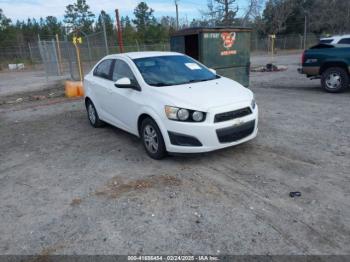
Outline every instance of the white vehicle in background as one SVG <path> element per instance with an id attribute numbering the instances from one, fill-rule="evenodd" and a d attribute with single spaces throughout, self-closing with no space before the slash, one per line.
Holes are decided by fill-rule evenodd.
<path id="1" fill-rule="evenodd" d="M 182 54 L 171 52 L 135 52 L 107 56 L 97 63 L 90 73 L 86 75 L 84 80 L 85 96 L 85 103 L 89 120 L 92 126 L 97 127 L 106 122 L 137 136 L 141 138 L 147 153 L 154 159 L 162 159 L 168 152 L 175 153 L 196 153 L 210 151 L 240 144 L 252 139 L 257 135 L 258 117 L 258 109 L 252 92 L 238 83 L 230 79 L 216 75 L 215 70 L 208 69 L 203 65 L 189 57 Z"/>
<path id="2" fill-rule="evenodd" d="M 346 35 L 340 35 L 329 37 L 322 38 L 320 39 L 320 43 L 327 44 L 350 44 L 350 34 Z"/>

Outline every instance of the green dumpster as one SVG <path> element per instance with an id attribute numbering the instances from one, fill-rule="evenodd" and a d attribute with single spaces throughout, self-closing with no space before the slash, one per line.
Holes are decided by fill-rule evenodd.
<path id="1" fill-rule="evenodd" d="M 199 61 L 208 67 L 216 70 L 218 74 L 232 79 L 240 83 L 245 87 L 249 87 L 250 57 L 250 43 L 251 29 L 239 27 L 228 27 L 206 28 L 200 27 L 202 28 L 190 28 L 177 31 L 171 35 L 170 42 L 171 51 L 183 53 Z"/>

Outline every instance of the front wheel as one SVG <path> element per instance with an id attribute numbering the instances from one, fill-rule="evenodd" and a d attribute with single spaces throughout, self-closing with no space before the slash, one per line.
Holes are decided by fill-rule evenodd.
<path id="1" fill-rule="evenodd" d="M 101 127 L 103 125 L 103 121 L 101 120 L 100 119 L 96 109 L 94 105 L 91 100 L 87 100 L 86 104 L 86 108 L 89 121 L 92 126 L 96 128 L 99 127 Z"/>
<path id="2" fill-rule="evenodd" d="M 147 153 L 151 158 L 159 160 L 160 159 L 164 158 L 167 154 L 167 153 L 163 137 L 161 133 L 159 128 L 155 122 L 155 121 L 149 118 L 147 118 L 142 122 L 141 129 L 141 136 L 144 147 Z"/>
<path id="3" fill-rule="evenodd" d="M 333 67 L 324 71 L 321 78 L 321 82 L 323 89 L 327 91 L 327 92 L 336 93 L 344 91 L 345 89 L 349 87 L 349 76 L 348 72 L 344 69 L 340 67 Z"/>

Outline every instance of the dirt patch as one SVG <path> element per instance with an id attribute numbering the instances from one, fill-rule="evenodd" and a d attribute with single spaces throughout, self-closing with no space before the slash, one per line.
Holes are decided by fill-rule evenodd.
<path id="1" fill-rule="evenodd" d="M 42 250 L 39 255 L 35 257 L 31 260 L 28 261 L 33 262 L 47 262 L 52 261 L 52 258 L 50 258 L 54 253 L 58 251 L 63 249 L 66 246 L 63 244 L 55 244 L 55 245 L 47 247 Z"/>
<path id="2" fill-rule="evenodd" d="M 70 204 L 72 206 L 77 206 L 81 204 L 82 200 L 81 198 L 77 197 L 78 198 L 74 198 Z"/>
<path id="3" fill-rule="evenodd" d="M 156 188 L 160 188 L 170 186 L 170 187 L 179 186 L 183 183 L 181 180 L 173 176 L 160 175 L 162 176 L 152 176 L 141 179 L 134 180 L 128 181 L 123 181 L 123 179 L 116 177 L 112 178 L 105 186 L 104 188 L 95 191 L 94 195 L 99 196 L 106 196 L 110 198 L 117 198 L 124 194 L 135 191 L 143 191 L 147 189 Z"/>
<path id="4" fill-rule="evenodd" d="M 64 92 L 64 88 L 62 83 L 57 84 L 51 88 L 43 90 L 32 91 L 14 94 L 12 95 L 4 96 L 0 97 L 0 106 L 3 105 L 9 105 L 21 103 L 26 102 L 30 102 L 38 100 L 45 100 L 55 98 L 61 98 L 65 96 Z"/>

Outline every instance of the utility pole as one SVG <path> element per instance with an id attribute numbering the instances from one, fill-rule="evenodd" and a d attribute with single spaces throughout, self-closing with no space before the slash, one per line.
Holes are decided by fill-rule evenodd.
<path id="1" fill-rule="evenodd" d="M 176 14 L 176 28 L 178 31 L 179 27 L 179 22 L 178 7 L 178 0 L 175 0 Z"/>
<path id="2" fill-rule="evenodd" d="M 224 11 L 225 9 L 224 20 L 224 24 L 227 25 L 228 25 L 228 21 L 229 5 L 228 0 L 224 0 L 224 6 L 225 4 Z"/>
<path id="3" fill-rule="evenodd" d="M 304 0 L 303 3 L 304 17 L 305 15 L 304 20 L 304 33 L 303 46 L 304 50 L 306 49 L 306 45 L 307 29 L 307 13 L 306 4 L 306 0 Z"/>
<path id="4" fill-rule="evenodd" d="M 303 41 L 304 41 L 303 45 L 304 47 L 304 51 L 306 48 L 306 44 L 307 30 L 307 14 L 305 11 L 305 15 L 304 30 L 304 37 Z"/>
<path id="5" fill-rule="evenodd" d="M 101 15 L 102 23 L 104 38 L 105 45 L 106 51 L 107 56 L 109 53 L 107 38 L 106 29 L 105 23 L 105 19 L 104 15 Z"/>
<path id="6" fill-rule="evenodd" d="M 115 10 L 116 16 L 117 27 L 118 37 L 118 41 L 120 53 L 123 53 L 124 52 L 124 48 L 123 43 L 121 27 L 119 17 L 119 13 L 118 9 Z"/>

